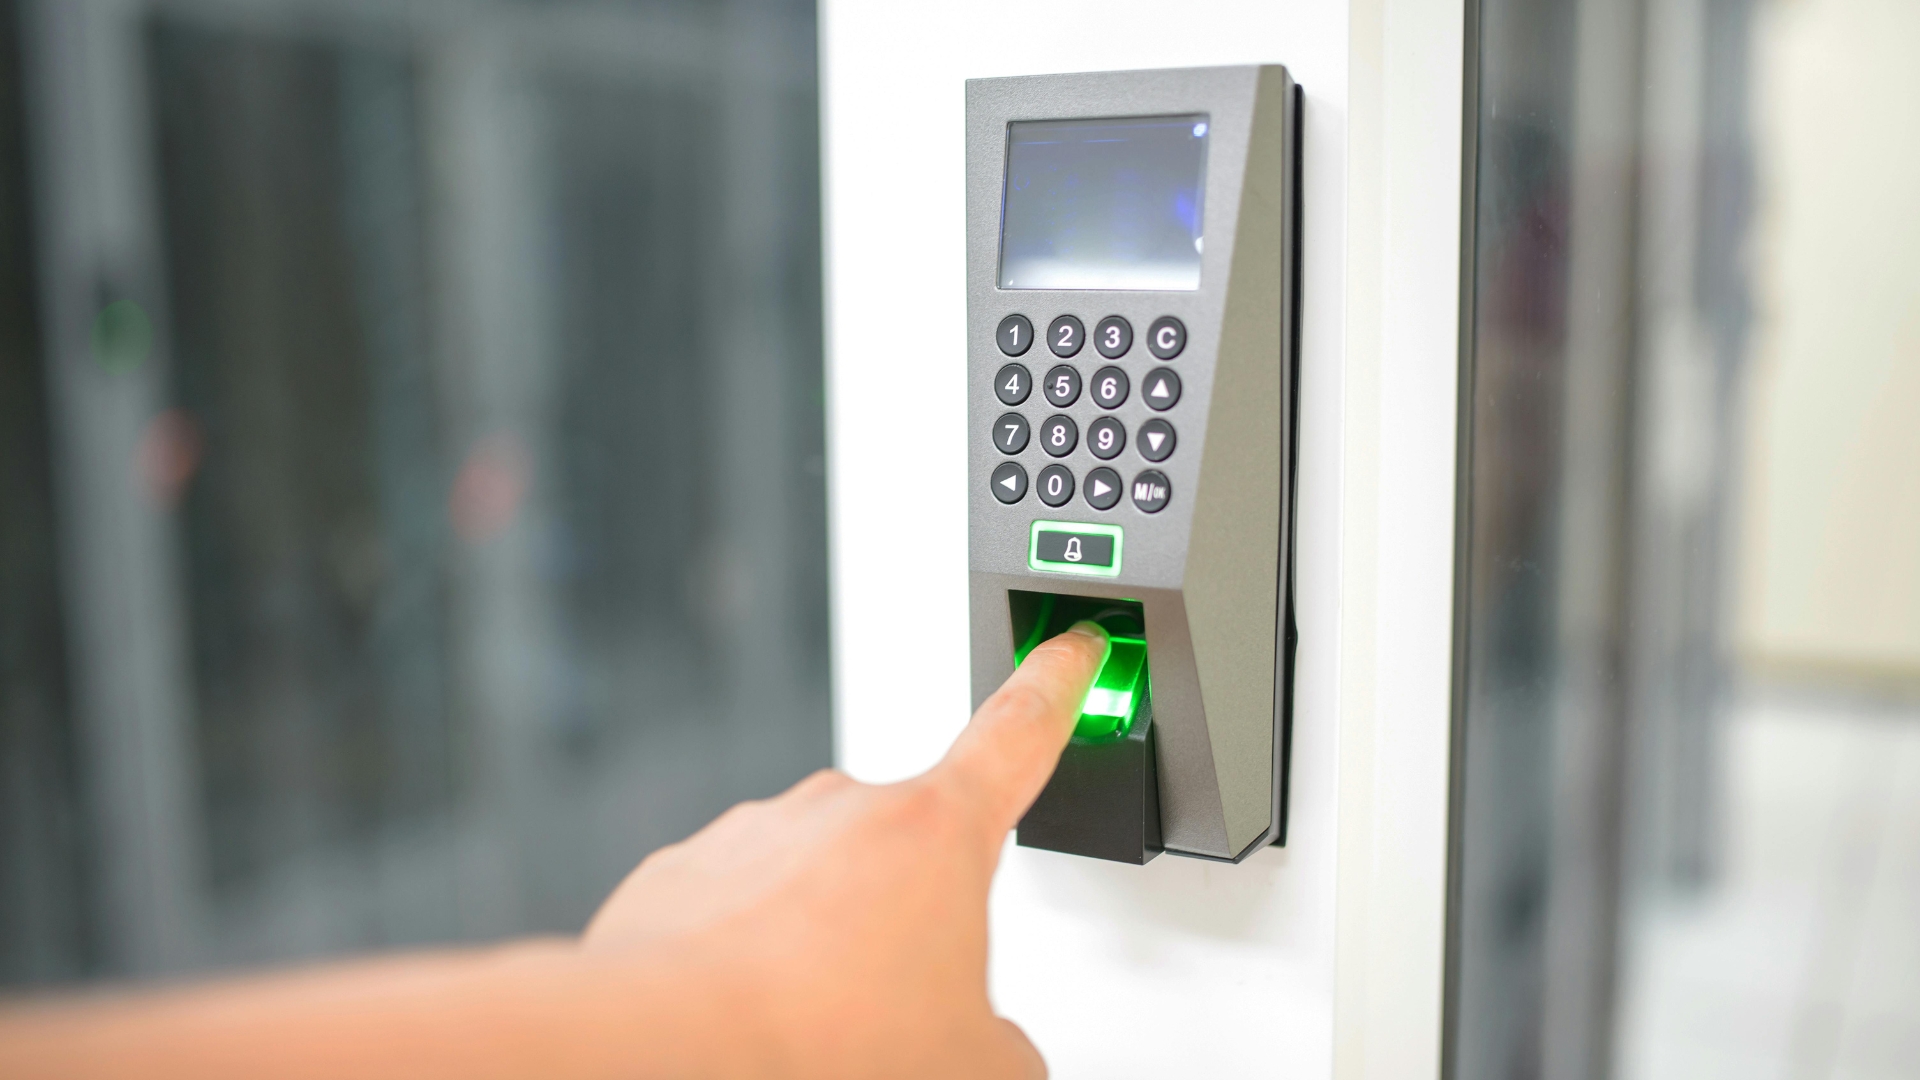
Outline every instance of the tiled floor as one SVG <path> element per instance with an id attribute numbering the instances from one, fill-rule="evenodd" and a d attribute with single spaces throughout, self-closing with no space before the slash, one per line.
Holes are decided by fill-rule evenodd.
<path id="1" fill-rule="evenodd" d="M 1725 863 L 1714 887 L 1692 896 L 1648 904 L 1629 932 L 1621 1012 L 1620 1075 L 1628 1080 L 1915 1080 L 1920 1077 L 1920 711 L 1794 703 L 1748 707 L 1729 726 Z"/>

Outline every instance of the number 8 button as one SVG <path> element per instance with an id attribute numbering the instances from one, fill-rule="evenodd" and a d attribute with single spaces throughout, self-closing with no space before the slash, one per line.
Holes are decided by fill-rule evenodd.
<path id="1" fill-rule="evenodd" d="M 1047 419 L 1043 424 L 1041 430 L 1041 446 L 1046 453 L 1055 457 L 1063 457 L 1072 452 L 1077 445 L 1079 435 L 1077 426 L 1071 418 L 1063 415 L 1056 415 Z"/>

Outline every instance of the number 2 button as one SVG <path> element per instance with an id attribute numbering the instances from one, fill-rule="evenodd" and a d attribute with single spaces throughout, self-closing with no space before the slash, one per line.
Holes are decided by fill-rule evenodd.
<path id="1" fill-rule="evenodd" d="M 1078 353 L 1084 344 L 1084 326 L 1078 318 L 1070 315 L 1063 315 L 1054 319 L 1048 328 L 1048 344 L 1054 354 L 1063 358 L 1071 357 Z"/>

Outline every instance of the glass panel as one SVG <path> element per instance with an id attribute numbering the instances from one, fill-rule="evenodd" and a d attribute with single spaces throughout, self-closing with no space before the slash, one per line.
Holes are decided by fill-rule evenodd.
<path id="1" fill-rule="evenodd" d="M 10 3 L 0 3 L 0 985 L 69 979 L 84 969 L 90 956 L 86 932 L 86 867 L 80 851 L 84 819 L 61 619 L 50 438 L 40 351 L 25 119 L 18 14 Z"/>
<path id="2" fill-rule="evenodd" d="M 170 777 L 183 791 L 178 814 L 132 815 L 109 793 L 75 844 L 89 867 L 108 866 L 150 831 L 183 839 L 178 906 L 145 904 L 148 926 L 126 926 L 142 885 L 80 880 L 60 964 L 32 959 L 26 939 L 0 932 L 0 977 L 11 981 L 209 967 L 396 944 L 576 928 L 641 856 L 696 829 L 734 801 L 771 794 L 830 761 L 816 115 L 812 5 L 549 4 L 532 20 L 519 5 L 320 3 L 282 11 L 211 3 L 107 4 L 35 48 L 77 40 L 140 58 L 141 80 L 60 80 L 63 115 L 133 117 L 123 157 L 146 168 L 108 172 L 79 211 L 98 219 L 109 205 L 151 206 L 150 266 L 122 274 L 87 303 L 153 336 L 53 413 L 99 418 L 67 438 L 98 457 L 124 436 L 139 484 L 123 494 L 81 487 L 81 498 L 134 500 L 164 525 L 146 558 L 118 579 L 98 554 L 76 554 L 76 581 L 117 583 L 63 593 L 39 621 L 114 603 L 114 588 L 145 590 L 128 635 L 181 637 L 176 668 L 68 665 L 82 688 L 103 680 L 185 703 Z M 0 883 L 47 862 L 9 813 L 0 813 Z M 93 713 L 118 699 L 96 692 L 51 725 L 56 734 L 114 727 Z M 0 538 L 40 527 L 12 511 L 33 501 L 7 488 Z M 0 556 L 0 590 L 38 564 L 11 546 Z M 81 125 L 53 130 L 48 154 L 68 153 L 91 130 Z M 58 836 L 55 794 L 21 791 L 49 807 L 29 825 Z M 125 748 L 83 743 L 79 774 Z M 0 706 L 5 711 L 29 682 L 8 676 Z M 56 746 L 36 749 L 36 770 L 59 764 Z M 77 549 L 56 533 L 44 557 Z"/>
<path id="3" fill-rule="evenodd" d="M 1691 0 L 1659 5 L 1483 0 L 1478 18 L 1468 402 L 1468 541 L 1462 554 L 1456 836 L 1449 964 L 1448 1067 L 1454 1077 L 1906 1077 L 1920 1068 L 1920 685 L 1920 322 L 1920 161 L 1905 113 L 1920 84 L 1903 54 L 1920 27 L 1907 6 L 1837 0 Z"/>

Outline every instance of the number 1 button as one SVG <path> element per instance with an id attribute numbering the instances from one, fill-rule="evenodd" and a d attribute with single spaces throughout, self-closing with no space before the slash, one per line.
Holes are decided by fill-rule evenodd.
<path id="1" fill-rule="evenodd" d="M 996 334 L 996 342 L 1003 353 L 1010 356 L 1019 356 L 1025 353 L 1031 346 L 1033 334 L 1032 324 L 1025 316 L 1014 314 L 1006 317 L 1000 322 Z"/>

